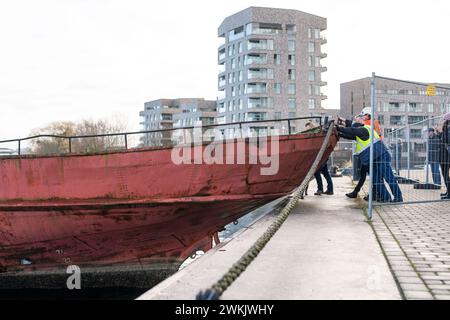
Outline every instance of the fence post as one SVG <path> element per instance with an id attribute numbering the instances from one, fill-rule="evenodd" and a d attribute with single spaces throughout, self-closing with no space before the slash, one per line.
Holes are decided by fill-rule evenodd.
<path id="1" fill-rule="evenodd" d="M 428 127 L 425 133 L 426 145 L 426 160 L 425 164 L 426 176 L 426 185 L 430 184 L 429 183 L 429 144 L 428 131 Z"/>
<path id="2" fill-rule="evenodd" d="M 372 221 L 373 213 L 373 184 L 374 178 L 373 180 L 374 166 L 374 154 L 373 150 L 374 142 L 374 120 L 375 98 L 375 74 L 373 71 L 371 82 L 371 123 L 370 146 L 370 155 L 369 178 L 369 198 L 368 215 L 368 219 Z"/>
<path id="3" fill-rule="evenodd" d="M 18 155 L 21 155 L 21 142 L 22 141 L 18 140 Z"/>
<path id="4" fill-rule="evenodd" d="M 70 137 L 68 138 L 69 142 L 69 153 L 72 153 L 72 138 Z"/>
<path id="5" fill-rule="evenodd" d="M 124 134 L 125 149 L 127 150 L 128 148 L 127 134 Z"/>
<path id="6" fill-rule="evenodd" d="M 395 135 L 394 136 L 394 143 L 393 141 L 395 148 L 395 156 L 396 172 L 398 176 L 400 176 L 399 163 L 399 150 L 397 130 L 394 130 Z"/>
<path id="7" fill-rule="evenodd" d="M 406 131 L 407 149 L 407 171 L 408 169 L 407 175 L 409 181 L 410 178 L 410 143 L 410 128 L 409 123 L 406 127 Z"/>

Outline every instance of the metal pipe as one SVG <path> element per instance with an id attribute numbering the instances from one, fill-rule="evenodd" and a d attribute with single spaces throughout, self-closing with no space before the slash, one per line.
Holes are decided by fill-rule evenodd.
<path id="1" fill-rule="evenodd" d="M 373 184 L 374 178 L 373 180 L 374 166 L 374 152 L 373 148 L 374 144 L 374 126 L 375 92 L 375 74 L 373 71 L 371 82 L 371 124 L 370 147 L 370 155 L 369 178 L 369 198 L 368 215 L 368 219 L 372 221 L 373 213 Z"/>

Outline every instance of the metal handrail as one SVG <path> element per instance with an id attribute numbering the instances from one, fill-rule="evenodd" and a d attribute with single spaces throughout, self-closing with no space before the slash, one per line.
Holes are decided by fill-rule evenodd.
<path id="1" fill-rule="evenodd" d="M 181 130 L 189 130 L 201 127 L 199 126 L 190 126 L 188 127 L 184 127 L 163 129 L 144 131 L 138 131 L 115 133 L 110 133 L 90 135 L 68 136 L 64 136 L 48 134 L 37 135 L 29 137 L 23 138 L 4 140 L 0 140 L 0 143 L 7 143 L 18 142 L 17 154 L 21 156 L 21 143 L 24 141 L 41 138 L 67 139 L 69 142 L 69 153 L 72 153 L 72 139 L 81 139 L 94 138 L 107 137 L 124 136 L 125 145 L 125 149 L 128 149 L 128 135 L 144 134 L 166 132 Z M 322 126 L 322 117 L 318 116 L 311 116 L 307 117 L 301 117 L 269 120 L 251 121 L 238 122 L 232 123 L 220 124 L 202 125 L 201 128 L 211 128 L 229 126 L 238 126 L 241 130 L 243 125 L 252 124 L 258 124 L 278 122 L 282 122 L 287 121 L 288 125 L 288 135 L 292 135 L 291 125 L 291 121 L 311 119 L 319 119 L 320 126 Z"/>

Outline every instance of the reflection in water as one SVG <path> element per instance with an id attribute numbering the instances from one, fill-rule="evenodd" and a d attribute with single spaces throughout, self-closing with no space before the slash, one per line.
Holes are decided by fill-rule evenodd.
<path id="1" fill-rule="evenodd" d="M 72 290 L 59 290 L 43 289 L 21 290 L 0 290 L 0 300 L 61 300 L 59 299 L 72 300 L 78 299 L 85 300 L 105 299 L 112 300 L 129 300 L 134 299 L 141 295 L 151 288 L 121 288 L 113 287 L 111 288 L 92 289 Z M 257 209 L 250 213 L 242 217 L 236 222 L 227 225 L 223 231 L 219 233 L 219 238 L 221 242 L 229 240 L 235 233 L 248 227 L 253 223 L 267 214 L 272 211 L 277 212 L 279 208 L 274 210 L 275 207 L 279 200 L 276 201 Z M 180 268 L 180 270 L 202 256 L 204 252 L 198 250 L 195 257 L 187 259 Z"/>

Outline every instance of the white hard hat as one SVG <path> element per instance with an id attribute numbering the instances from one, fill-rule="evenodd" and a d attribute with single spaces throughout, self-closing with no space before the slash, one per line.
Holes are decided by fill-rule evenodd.
<path id="1" fill-rule="evenodd" d="M 363 108 L 360 114 L 361 115 L 371 115 L 371 109 L 370 107 L 366 107 L 364 108 Z"/>

